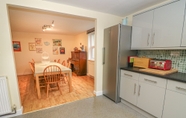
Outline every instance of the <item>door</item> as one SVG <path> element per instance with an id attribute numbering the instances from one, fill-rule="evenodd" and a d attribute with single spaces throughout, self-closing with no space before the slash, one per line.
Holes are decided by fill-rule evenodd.
<path id="1" fill-rule="evenodd" d="M 181 42 L 181 39 L 184 16 L 185 2 L 184 0 L 181 0 L 174 2 L 156 9 L 154 11 L 153 31 L 152 36 L 152 47 L 176 47 L 180 46 Z"/>
<path id="2" fill-rule="evenodd" d="M 179 93 L 168 90 L 166 92 L 165 103 L 164 107 L 163 118 L 186 118 L 186 111 L 185 113 L 186 108 L 186 104 L 185 99 L 186 101 L 186 95 Z"/>
<path id="3" fill-rule="evenodd" d="M 103 63 L 103 94 L 105 95 L 116 102 L 117 100 L 117 89 L 116 84 L 117 78 L 118 56 L 118 32 L 119 28 L 117 24 L 116 26 L 111 27 L 104 30 L 104 40 Z"/>
<path id="4" fill-rule="evenodd" d="M 133 17 L 133 21 L 132 36 L 132 43 L 131 48 L 133 49 L 137 49 L 150 48 L 151 40 L 151 32 L 152 28 L 153 16 L 153 9 L 152 11 L 148 11 L 141 14 L 137 15 Z"/>
<path id="5" fill-rule="evenodd" d="M 138 93 L 138 97 L 137 106 L 142 109 L 159 118 L 161 118 L 163 109 L 164 98 L 165 92 L 165 88 L 163 88 L 155 86 L 141 82 L 139 82 L 138 91 L 139 89 Z"/>
<path id="6" fill-rule="evenodd" d="M 121 76 L 120 89 L 120 97 L 125 100 L 131 103 L 131 104 L 136 105 L 137 95 L 137 87 L 138 81 L 130 78 L 127 78 L 123 76 Z"/>

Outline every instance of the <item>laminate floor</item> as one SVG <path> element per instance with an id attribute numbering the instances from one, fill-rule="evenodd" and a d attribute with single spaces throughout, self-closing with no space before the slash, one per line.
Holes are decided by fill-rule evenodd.
<path id="1" fill-rule="evenodd" d="M 38 99 L 35 87 L 33 77 L 32 79 L 32 75 L 26 75 L 18 76 L 19 87 L 20 91 L 21 101 L 23 108 L 23 113 L 25 113 L 38 110 L 55 106 L 83 99 L 95 96 L 93 92 L 94 90 L 94 79 L 89 77 L 90 76 L 77 76 L 73 74 L 72 79 L 72 88 L 73 88 L 72 92 L 69 92 L 69 89 L 67 81 L 66 83 L 62 82 L 61 84 L 62 96 L 59 91 L 59 90 L 49 92 L 49 96 L 47 99 L 46 95 L 46 91 L 45 88 L 41 88 L 41 99 Z"/>

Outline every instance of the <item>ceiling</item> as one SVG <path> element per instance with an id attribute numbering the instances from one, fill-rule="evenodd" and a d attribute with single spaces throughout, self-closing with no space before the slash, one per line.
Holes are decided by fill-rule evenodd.
<path id="1" fill-rule="evenodd" d="M 64 14 L 34 9 L 20 8 L 11 6 L 10 8 L 9 6 L 9 14 L 11 30 L 13 31 L 22 32 L 46 33 L 64 34 L 69 35 L 76 35 L 92 28 L 95 27 L 95 19 L 92 19 L 84 17 L 75 16 Z M 145 8 L 161 2 L 166 1 L 166 0 L 118 0 L 117 1 L 116 3 L 114 0 L 46 0 L 44 1 L 54 2 L 58 3 L 65 4 L 82 8 L 101 12 L 107 13 L 119 16 L 125 16 L 138 11 Z M 42 26 L 45 25 L 51 25 L 51 24 L 53 20 L 55 25 L 52 30 L 43 32 L 42 30 Z"/>
<path id="2" fill-rule="evenodd" d="M 138 11 L 151 6 L 162 2 L 167 1 L 168 0 L 44 0 L 47 1 L 53 2 L 57 3 L 64 4 L 68 5 L 82 8 L 96 11 L 101 12 L 107 13 L 123 17 L 127 15 L 131 14 Z"/>
<path id="3" fill-rule="evenodd" d="M 44 33 L 59 34 L 72 35 L 76 35 L 80 33 L 84 32 L 92 28 L 94 28 L 95 24 L 95 20 L 93 19 L 83 17 L 75 16 L 64 14 L 52 12 L 43 11 L 39 10 L 28 9 L 22 8 L 9 7 L 9 17 L 10 21 L 11 31 L 22 32 Z M 55 26 L 51 29 L 53 30 L 43 31 L 42 29 L 43 25 L 51 25 L 53 20 Z"/>

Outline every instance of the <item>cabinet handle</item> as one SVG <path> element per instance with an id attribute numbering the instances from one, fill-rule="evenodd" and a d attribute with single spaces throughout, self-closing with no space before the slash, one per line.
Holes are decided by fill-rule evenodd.
<path id="1" fill-rule="evenodd" d="M 136 82 L 134 85 L 134 95 L 136 92 Z"/>
<path id="2" fill-rule="evenodd" d="M 149 82 L 156 83 L 158 82 L 156 81 L 155 81 L 147 79 L 144 78 L 144 80 Z"/>
<path id="3" fill-rule="evenodd" d="M 138 96 L 140 96 L 140 92 L 141 86 L 139 84 Z"/>
<path id="4" fill-rule="evenodd" d="M 102 59 L 103 57 L 103 62 L 101 63 L 105 64 L 105 46 L 103 49 L 103 54 Z"/>
<path id="5" fill-rule="evenodd" d="M 180 90 L 186 91 L 186 89 L 181 87 L 177 87 L 176 85 L 176 88 Z"/>
<path id="6" fill-rule="evenodd" d="M 152 45 L 154 45 L 154 42 L 155 34 L 154 32 L 152 39 Z"/>
<path id="7" fill-rule="evenodd" d="M 150 34 L 148 33 L 147 43 L 147 47 L 149 44 Z"/>
<path id="8" fill-rule="evenodd" d="M 123 74 L 130 77 L 131 77 L 133 76 L 125 73 Z"/>

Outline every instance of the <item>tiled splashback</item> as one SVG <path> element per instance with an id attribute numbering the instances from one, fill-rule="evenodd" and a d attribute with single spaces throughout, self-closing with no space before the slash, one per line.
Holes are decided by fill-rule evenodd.
<path id="1" fill-rule="evenodd" d="M 178 72 L 186 73 L 186 50 L 139 50 L 137 54 L 140 57 L 147 57 L 151 58 L 164 59 L 168 59 L 172 60 L 172 68 L 174 68 L 178 70 Z M 180 53 L 180 56 L 171 56 L 171 51 L 176 51 Z"/>

